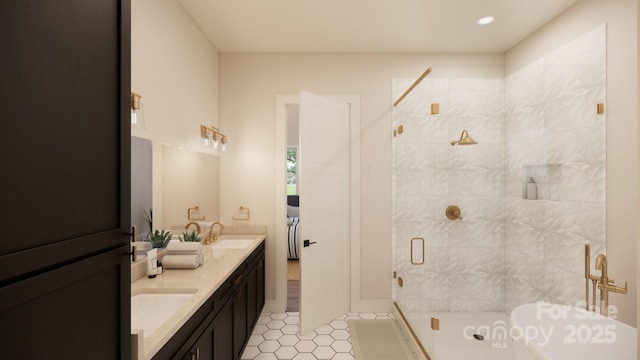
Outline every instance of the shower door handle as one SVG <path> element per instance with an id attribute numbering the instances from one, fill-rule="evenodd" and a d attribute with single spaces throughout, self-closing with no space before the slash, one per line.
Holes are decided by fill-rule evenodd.
<path id="1" fill-rule="evenodd" d="M 313 242 L 307 239 L 303 241 L 303 247 L 308 247 L 313 244 L 317 244 L 316 243 L 314 240 Z"/>

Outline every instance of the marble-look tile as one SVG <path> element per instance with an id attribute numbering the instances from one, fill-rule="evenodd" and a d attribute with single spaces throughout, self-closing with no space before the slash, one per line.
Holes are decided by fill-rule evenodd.
<path id="1" fill-rule="evenodd" d="M 562 178 L 559 187 L 561 200 L 566 201 L 597 203 L 604 203 L 604 198 L 606 190 L 605 183 L 605 173 L 606 169 L 604 164 L 597 164 L 593 165 L 585 164 L 577 164 L 573 165 L 562 165 Z"/>
<path id="2" fill-rule="evenodd" d="M 578 274 L 584 273 L 585 264 L 584 263 L 584 245 L 589 242 L 583 239 L 577 238 L 573 236 L 560 234 L 552 232 L 545 232 L 544 241 L 544 258 L 546 263 L 571 272 Z"/>
<path id="3" fill-rule="evenodd" d="M 546 55 L 544 59 L 546 64 L 563 64 L 575 62 L 584 57 L 584 62 L 601 62 L 605 61 L 605 54 L 601 52 L 600 56 L 593 54 L 589 57 L 582 55 L 585 53 L 591 53 L 592 50 L 602 51 L 606 49 L 606 24 L 603 24 L 581 35 L 570 41 L 570 42 Z"/>
<path id="4" fill-rule="evenodd" d="M 509 91 L 510 87 L 512 87 L 527 80 L 534 78 L 539 78 L 543 74 L 544 68 L 544 58 L 539 58 L 524 66 L 515 72 L 511 74 L 505 78 L 505 87 L 507 92 Z"/>
<path id="5" fill-rule="evenodd" d="M 503 157 L 503 150 L 501 144 L 484 144 L 480 143 L 472 146 L 451 146 L 449 150 L 449 168 L 454 169 L 502 169 L 504 164 Z"/>
<path id="6" fill-rule="evenodd" d="M 501 300 L 503 274 L 475 273 L 466 273 L 464 274 L 451 274 L 449 285 L 449 293 L 450 299 L 471 300 Z"/>
<path id="7" fill-rule="evenodd" d="M 601 83 L 588 88 L 579 90 L 560 98 L 554 99 L 546 103 L 540 108 L 544 110 L 544 127 L 551 133 L 575 130 L 578 128 L 604 124 L 604 118 L 596 113 L 595 108 L 595 104 L 602 102 L 603 103 L 605 99 L 606 83 Z"/>
<path id="8" fill-rule="evenodd" d="M 449 272 L 454 273 L 470 273 L 472 274 L 480 273 L 503 274 L 502 258 L 502 253 L 499 249 L 489 248 L 452 248 L 449 250 L 450 262 Z"/>
<path id="9" fill-rule="evenodd" d="M 580 301 L 584 301 L 585 293 L 584 273 L 580 274 L 576 274 L 551 265 L 546 265 L 544 271 L 545 283 L 544 287 L 545 291 L 545 300 L 556 303 L 565 304 L 570 304 L 574 305 Z"/>
<path id="10" fill-rule="evenodd" d="M 473 220 L 464 217 L 463 221 L 449 222 L 449 245 L 452 250 L 455 248 L 468 248 L 473 249 L 488 248 L 498 252 L 502 251 L 503 221 L 495 221 Z"/>
<path id="11" fill-rule="evenodd" d="M 500 195 L 502 192 L 502 187 L 503 171 L 495 169 L 479 169 L 461 170 L 455 169 L 449 171 L 449 194 L 456 195 Z"/>
<path id="12" fill-rule="evenodd" d="M 551 101 L 566 96 L 580 90 L 589 88 L 605 82 L 605 68 L 603 64 L 559 64 L 545 67 L 545 74 L 544 78 L 545 84 L 545 89 L 544 100 Z"/>
<path id="13" fill-rule="evenodd" d="M 497 312 L 502 311 L 502 305 L 500 301 L 492 300 L 479 300 L 475 299 L 473 300 L 452 300 L 449 306 L 449 311 L 456 312 Z"/>
<path id="14" fill-rule="evenodd" d="M 502 221 L 504 218 L 502 197 L 495 195 L 451 195 L 449 198 L 449 203 L 458 205 L 461 209 L 462 215 L 464 220 L 475 220 L 498 221 Z"/>
<path id="15" fill-rule="evenodd" d="M 545 263 L 540 260 L 532 258 L 514 251 L 506 250 L 504 258 L 505 262 L 505 273 L 513 278 L 523 282 L 524 283 L 533 288 L 542 289 L 545 283 L 544 273 Z"/>
<path id="16" fill-rule="evenodd" d="M 406 102 L 402 110 L 394 110 L 394 117 L 401 120 L 413 134 L 395 142 L 393 185 L 394 198 L 402 202 L 394 205 L 394 238 L 397 259 L 410 259 L 409 240 L 413 235 L 425 238 L 425 265 L 419 266 L 398 264 L 397 268 L 407 277 L 404 288 L 393 287 L 398 300 L 414 322 L 425 321 L 419 311 L 510 311 L 522 303 L 543 300 L 565 303 L 578 300 L 583 296 L 582 263 L 585 242 L 592 243 L 592 255 L 605 251 L 606 152 L 605 115 L 595 114 L 595 104 L 606 100 L 605 64 L 606 58 L 605 32 L 607 27 L 602 25 L 502 79 L 459 79 L 429 78 Z M 523 200 L 523 182 L 532 175 L 538 184 L 538 200 Z M 443 214 L 449 204 L 460 205 L 464 221 L 451 222 Z M 449 141 L 458 139 L 463 128 L 479 145 L 450 147 Z M 430 102 L 440 102 L 441 115 L 429 115 Z M 410 82 L 394 82 L 394 94 Z M 554 178 L 545 172 L 550 165 L 554 170 Z M 538 168 L 545 171 L 528 174 Z"/>
<path id="17" fill-rule="evenodd" d="M 505 115 L 504 130 L 505 138 L 508 142 L 513 137 L 520 138 L 534 136 L 541 133 L 541 132 L 545 127 L 545 106 L 537 106 L 518 110 L 518 112 L 510 112 Z"/>
<path id="18" fill-rule="evenodd" d="M 572 235 L 593 241 L 604 242 L 606 237 L 606 221 L 604 203 L 563 202 L 561 206 L 563 211 L 561 233 Z"/>
<path id="19" fill-rule="evenodd" d="M 449 128 L 450 130 L 450 124 L 455 122 L 456 118 L 451 116 L 441 115 L 436 116 L 432 116 L 430 119 L 431 125 L 432 123 L 433 134 L 431 142 L 434 144 L 449 144 L 450 138 Z"/>
<path id="20" fill-rule="evenodd" d="M 396 170 L 396 193 L 402 195 L 419 195 L 420 174 L 419 170 Z"/>
<path id="21" fill-rule="evenodd" d="M 505 228 L 504 236 L 505 238 L 505 249 L 511 250 L 535 259 L 542 261 L 544 260 L 545 243 L 544 230 L 530 227 L 526 225 L 515 223 L 507 223 L 504 228 Z"/>
<path id="22" fill-rule="evenodd" d="M 451 91 L 450 96 L 450 106 L 449 111 L 443 114 L 460 117 L 485 116 L 501 116 L 503 113 L 503 98 L 501 92 L 489 91 Z"/>
<path id="23" fill-rule="evenodd" d="M 505 109 L 506 113 L 510 114 L 522 111 L 530 108 L 534 108 L 544 102 L 544 95 L 545 93 L 544 82 L 540 81 L 540 77 L 535 77 L 533 78 L 526 79 L 516 83 L 510 83 L 505 94 Z"/>
<path id="24" fill-rule="evenodd" d="M 399 143 L 395 145 L 396 153 L 396 169 L 419 169 L 419 144 L 405 144 Z"/>

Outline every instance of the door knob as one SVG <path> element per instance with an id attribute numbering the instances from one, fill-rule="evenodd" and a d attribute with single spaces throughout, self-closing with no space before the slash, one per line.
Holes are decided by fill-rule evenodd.
<path id="1" fill-rule="evenodd" d="M 303 243 L 303 247 L 308 247 L 313 244 L 317 244 L 316 243 L 314 240 L 313 242 L 309 240 L 304 240 Z"/>

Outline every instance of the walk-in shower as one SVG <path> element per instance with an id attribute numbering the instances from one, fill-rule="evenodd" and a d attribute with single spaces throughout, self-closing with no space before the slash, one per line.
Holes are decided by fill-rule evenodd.
<path id="1" fill-rule="evenodd" d="M 397 312 L 405 319 L 432 360 L 467 359 L 514 359 L 508 338 L 509 314 L 517 305 L 539 301 L 575 305 L 584 298 L 584 244 L 590 244 L 594 254 L 605 253 L 605 112 L 598 111 L 605 103 L 605 25 L 601 25 L 540 59 L 506 75 L 496 76 L 495 72 L 482 74 L 483 65 L 465 67 L 435 65 L 418 79 L 394 79 L 393 137 L 393 205 L 394 299 Z"/>

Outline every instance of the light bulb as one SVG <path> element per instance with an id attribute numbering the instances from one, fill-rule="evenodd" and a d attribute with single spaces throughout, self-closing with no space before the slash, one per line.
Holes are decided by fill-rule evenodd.
<path id="1" fill-rule="evenodd" d="M 131 111 L 131 125 L 135 127 L 137 127 L 138 123 L 137 115 L 135 110 L 133 108 Z"/>
<path id="2" fill-rule="evenodd" d="M 201 137 L 201 143 L 202 147 L 205 147 L 206 148 L 210 146 L 209 144 L 209 140 L 208 137 Z"/>

